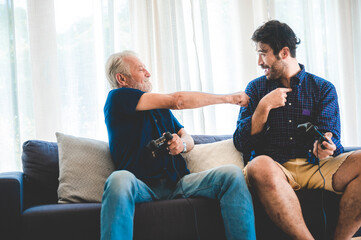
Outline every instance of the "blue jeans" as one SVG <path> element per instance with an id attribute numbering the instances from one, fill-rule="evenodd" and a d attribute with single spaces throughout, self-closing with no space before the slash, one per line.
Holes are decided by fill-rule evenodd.
<path id="1" fill-rule="evenodd" d="M 241 169 L 233 165 L 226 165 L 198 173 L 194 173 L 184 176 L 178 183 L 174 191 L 169 197 L 169 200 L 183 195 L 183 189 L 185 197 L 194 197 L 199 196 L 219 200 L 225 229 L 226 236 L 228 240 L 239 239 L 256 239 L 255 232 L 253 206 L 251 196 L 249 192 Z M 146 202 L 160 199 L 159 195 L 165 195 L 157 189 L 158 195 L 149 187 L 143 182 L 138 179 L 131 173 L 125 170 L 121 170 L 112 173 L 106 182 L 103 196 L 101 214 L 101 240 L 127 239 L 131 240 L 133 237 L 133 222 L 135 207 L 135 203 Z"/>

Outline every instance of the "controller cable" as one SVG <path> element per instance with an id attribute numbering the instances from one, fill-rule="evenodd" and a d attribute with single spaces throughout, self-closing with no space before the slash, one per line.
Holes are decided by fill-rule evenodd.
<path id="1" fill-rule="evenodd" d="M 197 239 L 200 240 L 200 237 L 198 227 L 197 214 L 196 210 L 194 206 L 188 198 L 187 196 L 186 198 L 184 191 L 180 175 L 175 166 L 174 156 L 172 155 L 171 155 L 173 167 L 178 177 L 180 186 L 181 188 L 182 194 L 184 199 L 186 199 L 186 200 L 192 208 L 193 210 L 195 222 L 195 227 L 196 231 Z"/>
<path id="2" fill-rule="evenodd" d="M 323 186 L 321 190 L 321 205 L 323 216 L 324 224 L 324 228 L 323 239 L 326 239 L 327 225 L 327 221 L 326 214 L 324 206 L 324 201 L 325 183 L 325 179 L 321 171 L 320 161 L 318 155 L 318 146 L 316 151 L 317 155 L 317 160 L 316 158 L 318 165 L 318 170 L 323 180 Z M 322 146 L 322 143 L 321 144 Z"/>

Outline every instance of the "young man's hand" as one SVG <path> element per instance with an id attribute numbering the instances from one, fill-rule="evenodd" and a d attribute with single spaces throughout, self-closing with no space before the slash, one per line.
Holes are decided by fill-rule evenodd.
<path id="1" fill-rule="evenodd" d="M 324 149 L 322 149 L 321 144 L 317 141 L 319 140 L 315 141 L 313 149 L 313 154 L 321 160 L 328 157 L 333 155 L 334 151 L 336 150 L 336 146 L 333 142 L 331 138 L 332 138 L 332 134 L 331 132 L 327 132 L 324 134 L 325 138 L 331 143 L 329 143 L 325 141 L 322 142 L 322 145 L 326 148 Z"/>
<path id="2" fill-rule="evenodd" d="M 268 111 L 272 109 L 278 108 L 284 106 L 287 100 L 287 93 L 292 91 L 292 89 L 290 88 L 277 88 L 266 95 L 261 99 L 260 104 L 263 104 Z"/>

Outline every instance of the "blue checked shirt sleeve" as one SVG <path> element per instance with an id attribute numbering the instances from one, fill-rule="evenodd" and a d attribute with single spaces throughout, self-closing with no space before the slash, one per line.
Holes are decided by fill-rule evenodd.
<path id="1" fill-rule="evenodd" d="M 264 132 L 255 135 L 251 135 L 252 117 L 254 113 L 260 99 L 257 89 L 258 88 L 254 82 L 250 82 L 245 91 L 250 98 L 249 103 L 247 107 L 241 107 L 240 112 L 238 117 L 237 126 L 235 131 L 233 135 L 233 141 L 235 146 L 237 150 L 247 155 L 251 153 L 254 149 L 256 145 L 261 139 L 264 134 Z"/>
<path id="2" fill-rule="evenodd" d="M 336 156 L 343 152 L 343 148 L 340 141 L 341 131 L 340 119 L 340 115 L 337 95 L 336 90 L 333 84 L 328 82 L 321 86 L 320 97 L 320 102 L 318 110 L 319 112 L 317 118 L 317 124 L 320 131 L 324 133 L 326 132 L 330 132 L 333 134 L 332 139 L 333 143 L 337 146 L 333 156 Z"/>

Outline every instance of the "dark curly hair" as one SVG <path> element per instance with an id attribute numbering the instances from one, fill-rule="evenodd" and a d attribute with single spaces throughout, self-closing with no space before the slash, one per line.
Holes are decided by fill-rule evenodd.
<path id="1" fill-rule="evenodd" d="M 252 40 L 257 43 L 260 42 L 269 45 L 273 50 L 274 55 L 278 54 L 282 48 L 287 47 L 290 49 L 290 53 L 292 57 L 296 58 L 296 49 L 297 45 L 301 42 L 299 38 L 297 38 L 295 34 L 291 28 L 286 24 L 280 22 L 276 20 L 272 20 L 267 22 L 261 26 L 253 33 Z"/>

